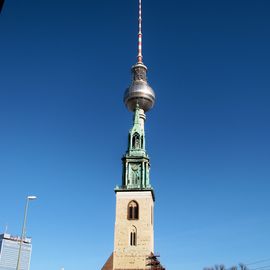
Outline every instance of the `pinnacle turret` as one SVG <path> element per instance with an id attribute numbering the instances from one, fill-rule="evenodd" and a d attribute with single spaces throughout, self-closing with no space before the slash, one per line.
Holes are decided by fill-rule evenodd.
<path id="1" fill-rule="evenodd" d="M 145 155 L 145 138 L 144 127 L 145 115 L 143 110 L 139 108 L 139 106 L 137 103 L 136 108 L 134 114 L 133 126 L 130 131 L 129 134 L 128 150 L 127 153 L 129 155 L 138 156 Z"/>

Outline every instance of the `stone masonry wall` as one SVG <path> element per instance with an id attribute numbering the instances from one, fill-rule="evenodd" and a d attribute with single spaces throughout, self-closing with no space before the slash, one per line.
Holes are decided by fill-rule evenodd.
<path id="1" fill-rule="evenodd" d="M 147 260 L 146 259 L 154 249 L 153 213 L 154 202 L 151 191 L 118 191 L 116 194 L 116 217 L 115 228 L 114 249 L 113 270 L 122 269 L 146 269 Z M 128 220 L 127 215 L 128 203 L 133 200 L 139 204 L 139 220 Z M 135 226 L 137 233 L 137 242 L 136 246 L 130 246 L 130 233 L 132 229 L 133 231 Z"/>

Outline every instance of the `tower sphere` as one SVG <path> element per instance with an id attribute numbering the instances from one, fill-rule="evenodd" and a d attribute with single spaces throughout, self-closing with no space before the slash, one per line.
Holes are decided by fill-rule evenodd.
<path id="1" fill-rule="evenodd" d="M 146 112 L 150 110 L 154 105 L 155 101 L 155 94 L 153 90 L 148 83 L 146 78 L 146 74 L 147 68 L 144 64 L 138 63 L 132 67 L 133 79 L 131 84 L 127 89 L 124 94 L 124 102 L 127 108 L 131 111 L 135 111 L 137 104 L 138 104 L 140 109 L 143 109 L 145 113 Z"/>

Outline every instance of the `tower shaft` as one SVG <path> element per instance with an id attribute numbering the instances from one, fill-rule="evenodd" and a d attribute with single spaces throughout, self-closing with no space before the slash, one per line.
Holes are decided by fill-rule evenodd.
<path id="1" fill-rule="evenodd" d="M 147 257 L 154 252 L 154 238 L 153 217 L 154 203 L 152 195 L 150 191 L 132 191 L 128 192 L 116 192 L 116 213 L 114 237 L 113 269 L 113 270 L 140 269 L 147 269 Z M 133 208 L 138 208 L 138 214 L 137 219 L 134 211 L 128 211 Z"/>

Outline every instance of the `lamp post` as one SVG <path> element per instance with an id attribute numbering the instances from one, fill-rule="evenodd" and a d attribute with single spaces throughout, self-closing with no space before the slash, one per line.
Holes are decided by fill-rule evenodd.
<path id="1" fill-rule="evenodd" d="M 24 218 L 22 230 L 20 242 L 18 256 L 17 265 L 16 270 L 19 270 L 20 268 L 20 262 L 21 252 L 23 240 L 25 238 L 26 228 L 27 214 L 29 202 L 30 200 L 34 200 L 38 198 L 35 196 L 27 196 L 26 201 L 24 213 Z"/>

